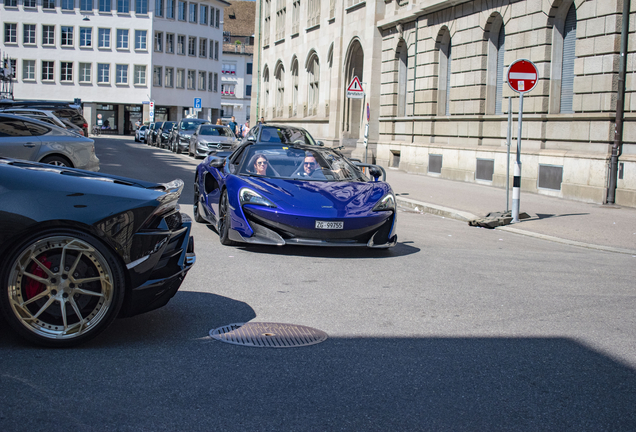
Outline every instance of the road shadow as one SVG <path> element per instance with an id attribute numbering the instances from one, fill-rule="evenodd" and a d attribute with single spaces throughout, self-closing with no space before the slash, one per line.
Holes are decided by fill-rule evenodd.
<path id="1" fill-rule="evenodd" d="M 95 342 L 68 351 L 19 346 L 2 337 L 0 430 L 101 431 L 107 430 L 130 431 L 333 431 L 636 431 L 636 371 L 585 345 L 569 338 L 391 337 L 331 337 L 321 344 L 298 348 L 277 349 L 236 346 L 209 339 L 208 330 L 223 325 L 255 319 L 254 312 L 247 304 L 209 294 L 182 292 L 163 311 L 119 321 Z M 72 410 L 66 409 L 68 401 L 74 401 Z"/>
<path id="2" fill-rule="evenodd" d="M 538 220 L 552 218 L 563 217 L 576 216 L 580 216 L 589 215 L 589 213 L 583 213 L 563 214 L 558 214 L 560 215 L 552 214 L 543 214 L 537 213 L 536 215 Z M 534 219 L 527 219 L 529 221 Z"/>

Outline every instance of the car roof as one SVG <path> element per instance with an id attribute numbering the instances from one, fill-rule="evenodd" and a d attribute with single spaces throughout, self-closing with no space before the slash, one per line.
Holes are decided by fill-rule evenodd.
<path id="1" fill-rule="evenodd" d="M 45 126 L 49 128 L 53 128 L 54 130 L 61 131 L 68 133 L 66 129 L 59 126 L 54 125 L 50 123 L 39 120 L 37 118 L 30 116 L 24 116 L 18 115 L 2 112 L 0 112 L 0 117 L 5 117 L 9 118 L 16 119 L 33 122 L 42 126 Z"/>

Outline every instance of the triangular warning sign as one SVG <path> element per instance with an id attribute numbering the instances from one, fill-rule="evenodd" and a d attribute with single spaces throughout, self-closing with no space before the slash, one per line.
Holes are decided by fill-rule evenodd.
<path id="1" fill-rule="evenodd" d="M 354 76 L 354 77 L 347 89 L 348 92 L 358 92 L 363 93 L 363 90 L 360 82 L 357 76 Z"/>

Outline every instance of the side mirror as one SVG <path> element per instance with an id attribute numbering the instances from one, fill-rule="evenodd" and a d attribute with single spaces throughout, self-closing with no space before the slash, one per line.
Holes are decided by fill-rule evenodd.
<path id="1" fill-rule="evenodd" d="M 247 140 L 251 142 L 256 142 L 256 140 L 255 136 L 250 136 L 246 138 L 248 139 Z"/>
<path id="2" fill-rule="evenodd" d="M 369 167 L 369 174 L 376 180 L 374 181 L 378 181 L 378 178 L 382 176 L 382 171 L 376 166 L 373 166 Z"/>
<path id="3" fill-rule="evenodd" d="M 319 146 L 324 146 L 324 142 L 320 141 L 316 141 L 316 144 Z"/>
<path id="4" fill-rule="evenodd" d="M 214 156 L 210 158 L 209 166 L 215 168 L 219 169 L 223 167 L 224 166 L 226 162 L 226 158 L 222 158 Z"/>

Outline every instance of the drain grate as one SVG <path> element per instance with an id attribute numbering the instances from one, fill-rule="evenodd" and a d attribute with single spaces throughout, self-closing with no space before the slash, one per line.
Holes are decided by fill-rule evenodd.
<path id="1" fill-rule="evenodd" d="M 285 348 L 298 347 L 312 345 L 325 341 L 328 337 L 326 333 L 320 330 L 304 326 L 298 325 L 274 323 L 266 323 L 251 322 L 247 323 L 236 323 L 214 329 L 209 332 L 210 336 L 215 339 L 224 342 L 237 345 L 256 347 Z"/>

